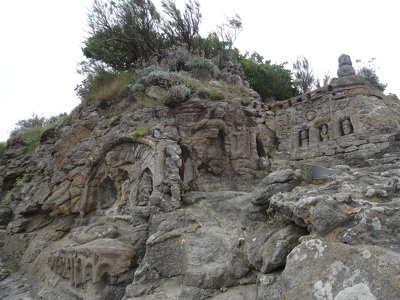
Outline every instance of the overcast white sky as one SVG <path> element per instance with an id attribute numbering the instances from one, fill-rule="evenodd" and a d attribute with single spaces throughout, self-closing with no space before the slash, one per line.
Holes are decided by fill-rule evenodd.
<path id="1" fill-rule="evenodd" d="M 236 13 L 242 17 L 243 29 L 235 44 L 242 52 L 255 50 L 273 63 L 289 62 L 288 69 L 300 54 L 307 57 L 316 75 L 322 77 L 327 70 L 332 78 L 336 76 L 338 57 L 343 53 L 350 54 L 354 64 L 357 58 L 366 61 L 371 58 L 376 58 L 377 73 L 383 83 L 389 84 L 386 93 L 394 93 L 400 96 L 400 84 L 397 79 L 400 68 L 399 52 L 399 27 L 397 2 L 392 0 L 371 1 L 347 0 L 328 1 L 322 0 L 248 0 L 244 1 L 228 0 L 199 0 L 203 17 L 202 30 L 203 36 L 225 21 L 225 15 L 232 16 Z M 27 119 L 34 113 L 48 117 L 64 112 L 70 112 L 80 101 L 75 95 L 74 89 L 82 79 L 76 72 L 77 63 L 82 60 L 81 47 L 86 35 L 86 9 L 91 7 L 92 0 L 21 0 L 17 1 L 2 1 L 0 7 L 0 141 L 5 141 L 17 120 Z M 177 0 L 178 4 L 185 0 Z M 156 4 L 160 0 L 153 0 Z"/>

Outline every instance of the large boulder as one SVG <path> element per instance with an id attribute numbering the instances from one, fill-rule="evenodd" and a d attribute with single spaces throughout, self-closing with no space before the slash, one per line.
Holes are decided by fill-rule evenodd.
<path id="1" fill-rule="evenodd" d="M 398 286 L 400 267 L 400 254 L 377 246 L 367 245 L 357 247 L 335 242 L 327 242 L 317 239 L 310 239 L 297 246 L 288 256 L 285 269 L 280 277 L 270 278 L 266 276 L 261 277 L 258 284 L 258 299 L 313 299 L 317 300 L 324 299 L 340 300 L 349 299 L 370 299 L 396 299 L 400 297 L 400 290 Z"/>

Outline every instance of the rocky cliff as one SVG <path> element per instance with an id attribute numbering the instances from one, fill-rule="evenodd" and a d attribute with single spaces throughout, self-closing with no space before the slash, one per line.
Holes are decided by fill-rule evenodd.
<path id="1" fill-rule="evenodd" d="M 138 85 L 121 101 L 92 102 L 79 106 L 58 126 L 43 133 L 38 149 L 30 157 L 22 156 L 18 141 L 9 144 L 1 161 L 0 186 L 3 197 L 0 220 L 5 229 L 0 237 L 4 239 L 0 288 L 1 299 L 220 299 L 400 299 L 400 150 L 400 101 L 395 97 L 386 96 L 375 90 L 361 78 L 346 70 L 329 85 L 313 92 L 266 106 L 240 77 L 240 68 L 230 61 L 224 70 L 216 72 L 204 67 L 190 70 L 192 85 L 212 85 L 212 89 L 196 88 L 182 96 L 182 81 L 177 73 L 166 73 L 166 63 L 143 70 L 141 87 L 148 98 L 165 100 L 165 104 L 154 107 L 137 106 L 144 93 L 134 93 Z M 180 82 L 167 88 L 148 79 L 156 72 L 164 80 Z"/>

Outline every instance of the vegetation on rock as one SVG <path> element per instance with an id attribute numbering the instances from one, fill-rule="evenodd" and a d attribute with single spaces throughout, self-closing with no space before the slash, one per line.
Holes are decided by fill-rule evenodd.
<path id="1" fill-rule="evenodd" d="M 369 60 L 368 59 L 367 65 L 363 64 L 361 60 L 359 58 L 356 62 L 358 65 L 357 75 L 361 76 L 374 87 L 381 91 L 382 92 L 384 92 L 387 86 L 387 84 L 382 83 L 376 73 L 375 60 L 377 59 L 373 58 Z"/>
<path id="2" fill-rule="evenodd" d="M 186 3 L 182 12 L 173 1 L 162 1 L 164 16 L 159 12 L 150 0 L 133 0 L 105 1 L 95 0 L 92 9 L 88 15 L 88 19 L 91 36 L 84 42 L 85 46 L 82 50 L 88 60 L 81 63 L 80 72 L 87 77 L 77 89 L 77 93 L 85 102 L 93 100 L 110 100 L 121 95 L 127 85 L 133 85 L 137 82 L 132 75 L 134 70 L 138 70 L 159 63 L 166 58 L 171 64 L 164 66 L 163 71 L 168 72 L 173 71 L 177 72 L 184 71 L 194 73 L 209 72 L 206 79 L 221 79 L 221 71 L 229 69 L 229 58 L 232 57 L 241 63 L 242 72 L 240 76 L 247 80 L 264 101 L 288 99 L 296 93 L 295 84 L 292 80 L 291 71 L 284 68 L 285 64 L 272 64 L 255 52 L 250 57 L 248 53 L 243 55 L 232 45 L 243 28 L 240 16 L 228 17 L 225 23 L 219 26 L 205 38 L 200 36 L 199 29 L 202 19 L 199 1 L 191 0 Z M 230 77 L 224 81 L 237 80 Z M 186 51 L 177 52 L 177 47 Z M 152 74 L 162 76 L 162 73 Z M 110 89 L 104 86 L 111 85 Z"/>
<path id="3" fill-rule="evenodd" d="M 272 64 L 270 60 L 265 60 L 261 55 L 254 51 L 250 56 L 247 51 L 243 56 L 236 50 L 237 58 L 241 65 L 245 74 L 245 78 L 249 81 L 251 87 L 260 94 L 261 98 L 265 101 L 281 100 L 290 98 L 296 94 L 295 84 L 292 80 L 292 72 L 284 67 L 286 63 L 280 64 Z"/>
<path id="4" fill-rule="evenodd" d="M 16 123 L 16 127 L 12 130 L 10 138 L 8 142 L 10 145 L 16 141 L 20 141 L 24 146 L 23 155 L 26 156 L 32 154 L 35 150 L 39 144 L 43 133 L 55 127 L 60 121 L 64 119 L 67 115 L 66 113 L 61 113 L 61 114 L 47 118 L 33 114 L 31 118 L 21 120 Z"/>
<path id="5" fill-rule="evenodd" d="M 377 75 L 375 70 L 367 67 L 363 67 L 356 73 L 359 75 L 363 77 L 364 78 L 376 88 L 380 90 L 383 93 L 387 86 L 387 84 L 385 84 L 381 83 L 379 78 Z"/>

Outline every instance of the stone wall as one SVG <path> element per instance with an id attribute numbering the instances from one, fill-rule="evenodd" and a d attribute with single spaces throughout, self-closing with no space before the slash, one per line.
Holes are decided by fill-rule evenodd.
<path id="1" fill-rule="evenodd" d="M 370 86 L 360 77 L 356 75 L 352 75 L 337 79 L 330 85 L 276 104 L 270 108 L 275 112 L 275 130 L 279 143 L 279 151 L 287 152 L 291 160 L 320 159 L 326 158 L 330 161 L 335 158 L 340 160 L 358 163 L 372 155 L 388 147 L 390 142 L 396 140 L 396 134 L 399 129 L 399 118 L 398 103 L 391 102 L 388 98 Z"/>

